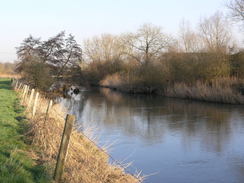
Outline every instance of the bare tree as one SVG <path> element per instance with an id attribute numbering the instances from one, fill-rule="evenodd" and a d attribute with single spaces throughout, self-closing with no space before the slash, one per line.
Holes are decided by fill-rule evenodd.
<path id="1" fill-rule="evenodd" d="M 93 37 L 92 39 L 88 39 L 84 41 L 84 53 L 88 62 L 91 61 L 113 61 L 120 60 L 125 51 L 125 47 L 120 40 L 120 37 L 118 36 L 114 36 L 109 34 L 105 34 L 98 37 Z"/>
<path id="2" fill-rule="evenodd" d="M 198 33 L 194 32 L 191 28 L 188 22 L 183 21 L 180 25 L 180 41 L 182 45 L 185 52 L 197 52 L 201 50 L 202 48 L 202 42 Z"/>
<path id="3" fill-rule="evenodd" d="M 240 21 L 244 21 L 244 0 L 231 0 L 231 1 L 227 6 L 231 11 L 231 15 L 235 20 Z"/>
<path id="4" fill-rule="evenodd" d="M 230 27 L 228 26 L 228 22 L 224 17 L 222 13 L 217 12 L 212 16 L 211 16 L 208 18 L 206 18 L 200 22 L 199 28 L 200 30 L 200 34 L 202 38 L 206 48 L 209 51 L 226 52 L 231 41 L 231 36 Z"/>
<path id="5" fill-rule="evenodd" d="M 124 38 L 124 44 L 128 46 L 128 51 L 130 52 L 126 53 L 129 55 L 140 63 L 146 63 L 151 61 L 156 57 L 160 55 L 163 50 L 167 50 L 170 46 L 171 41 L 172 43 L 172 39 L 161 31 L 161 28 L 156 26 L 152 26 L 151 24 L 144 24 L 135 34 L 131 33 L 127 34 Z"/>

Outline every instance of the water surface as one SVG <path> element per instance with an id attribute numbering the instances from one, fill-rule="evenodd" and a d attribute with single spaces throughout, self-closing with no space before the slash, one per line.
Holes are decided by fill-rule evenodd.
<path id="1" fill-rule="evenodd" d="M 113 92 L 107 89 L 103 89 L 99 91 L 83 91 L 78 100 L 70 99 L 63 99 L 61 102 L 69 111 L 77 116 L 78 122 L 83 126 L 95 126 L 97 129 L 96 135 L 99 136 L 99 144 L 101 145 L 113 142 L 114 144 L 110 153 L 115 159 L 125 162 L 133 162 L 133 165 L 127 169 L 129 172 L 134 173 L 136 169 L 141 170 L 144 175 L 155 174 L 146 178 L 145 183 L 240 183 L 244 183 L 244 110 L 243 106 L 213 104 L 151 96 L 125 95 Z"/>

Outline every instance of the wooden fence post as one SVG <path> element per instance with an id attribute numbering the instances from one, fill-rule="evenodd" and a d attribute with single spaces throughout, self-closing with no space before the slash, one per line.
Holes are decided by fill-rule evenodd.
<path id="1" fill-rule="evenodd" d="M 22 97 L 25 87 L 25 85 L 22 85 L 20 89 L 21 94 L 21 98 Z"/>
<path id="2" fill-rule="evenodd" d="M 18 87 L 18 81 L 17 79 L 15 85 L 14 89 L 16 90 Z"/>
<path id="3" fill-rule="evenodd" d="M 26 92 L 27 86 L 28 85 L 24 85 L 21 96 L 21 105 L 23 103 L 23 99 Z"/>
<path id="4" fill-rule="evenodd" d="M 54 179 L 56 182 L 60 182 L 61 180 L 65 162 L 68 149 L 69 143 L 70 138 L 73 126 L 75 120 L 75 116 L 73 115 L 69 115 L 69 113 L 66 117 L 65 125 L 63 133 L 62 138 L 58 155 L 57 162 L 54 175 Z"/>
<path id="5" fill-rule="evenodd" d="M 29 91 L 29 86 L 27 84 L 26 90 L 23 96 L 23 100 L 22 103 L 23 101 L 23 105 L 28 95 Z"/>
<path id="6" fill-rule="evenodd" d="M 21 96 L 21 103 L 23 106 L 24 98 L 27 88 L 27 85 L 24 85 Z"/>
<path id="7" fill-rule="evenodd" d="M 21 82 L 17 89 L 18 90 L 20 90 L 23 84 Z"/>
<path id="8" fill-rule="evenodd" d="M 39 95 L 39 92 L 37 92 L 35 98 L 33 106 L 32 115 L 32 117 L 34 117 L 36 112 L 36 107 Z"/>
<path id="9" fill-rule="evenodd" d="M 23 89 L 24 86 L 22 82 L 19 88 L 19 90 Z"/>
<path id="10" fill-rule="evenodd" d="M 20 89 L 22 93 L 23 93 L 26 86 L 27 85 L 22 84 L 21 88 Z"/>
<path id="11" fill-rule="evenodd" d="M 30 107 L 32 102 L 35 90 L 33 89 L 32 88 L 31 92 L 27 106 L 27 109 Z"/>
<path id="12" fill-rule="evenodd" d="M 49 112 L 52 106 L 53 102 L 54 101 L 50 100 L 47 107 L 45 118 L 44 124 L 45 124 L 47 119 L 48 119 Z"/>
<path id="13" fill-rule="evenodd" d="M 13 87 L 15 84 L 15 79 L 13 78 L 11 78 L 11 86 Z"/>
<path id="14" fill-rule="evenodd" d="M 22 82 L 19 82 L 17 88 L 16 86 L 16 90 L 19 90 L 21 83 Z"/>

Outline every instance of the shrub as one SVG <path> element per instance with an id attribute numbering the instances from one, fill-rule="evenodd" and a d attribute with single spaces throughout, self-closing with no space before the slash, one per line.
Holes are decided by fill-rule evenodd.
<path id="1" fill-rule="evenodd" d="M 232 76 L 234 76 L 240 78 L 244 78 L 244 51 L 237 53 L 231 56 L 230 60 L 231 62 L 231 72 Z"/>
<path id="2" fill-rule="evenodd" d="M 23 78 L 31 85 L 36 88 L 38 88 L 45 91 L 49 89 L 52 84 L 53 84 L 54 80 L 51 74 L 51 71 L 48 65 L 44 63 L 38 62 L 36 60 L 32 59 L 32 60 L 26 63 L 23 63 L 22 70 Z"/>
<path id="3" fill-rule="evenodd" d="M 169 81 L 176 82 L 194 83 L 199 80 L 206 81 L 210 81 L 211 79 L 215 79 L 219 77 L 225 77 L 229 76 L 230 72 L 230 67 L 228 59 L 226 55 L 214 53 L 177 53 L 173 54 L 170 54 L 165 57 L 166 61 L 169 66 L 170 74 L 171 76 Z"/>
<path id="4" fill-rule="evenodd" d="M 99 82 L 107 76 L 119 72 L 123 71 L 124 64 L 123 62 L 119 60 L 114 60 L 116 61 L 98 61 L 89 63 L 85 68 L 82 68 L 82 76 L 85 78 L 86 82 L 91 83 L 89 84 L 95 85 L 99 84 Z"/>

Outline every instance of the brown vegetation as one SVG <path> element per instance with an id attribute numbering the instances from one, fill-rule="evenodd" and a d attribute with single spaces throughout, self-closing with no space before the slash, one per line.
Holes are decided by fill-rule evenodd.
<path id="1" fill-rule="evenodd" d="M 224 102 L 230 103 L 225 99 L 221 95 L 231 98 L 236 94 L 236 98 L 231 103 L 242 103 L 240 97 L 244 89 L 227 85 L 220 88 L 212 85 L 212 80 L 225 81 L 227 77 L 230 81 L 235 77 L 243 86 L 244 68 L 244 63 L 243 50 L 235 46 L 228 21 L 222 13 L 218 12 L 213 15 L 205 18 L 200 21 L 197 29 L 193 30 L 185 21 L 181 24 L 179 37 L 174 37 L 162 31 L 160 27 L 154 26 L 150 24 L 146 24 L 140 27 L 137 32 L 118 35 L 113 35 L 107 34 L 94 37 L 85 41 L 81 52 L 81 47 L 75 42 L 73 37 L 71 42 L 72 48 L 78 48 L 75 52 L 71 49 L 65 47 L 61 49 L 64 41 L 62 33 L 53 38 L 43 42 L 37 39 L 31 37 L 27 38 L 19 48 L 18 53 L 20 60 L 20 66 L 26 67 L 27 62 L 39 65 L 38 67 L 31 66 L 31 69 L 22 69 L 25 78 L 32 86 L 46 90 L 50 87 L 50 84 L 60 78 L 58 73 L 62 72 L 62 79 L 70 77 L 75 82 L 82 85 L 86 84 L 106 87 L 130 93 L 144 93 L 148 94 L 155 93 L 169 95 L 168 92 L 177 97 L 177 95 L 193 99 L 200 98 L 206 96 L 206 101 Z M 195 93 L 190 95 L 195 97 L 191 97 L 170 91 L 181 86 L 191 88 L 198 88 L 203 86 L 209 90 L 208 94 Z M 232 12 L 234 5 L 244 0 L 234 0 L 232 4 Z M 39 76 L 41 72 L 45 73 L 45 79 Z M 209 98 L 212 93 L 215 100 Z M 202 92 L 195 89 L 191 92 Z M 43 65 L 43 70 L 39 72 L 38 68 L 42 68 Z M 34 58 L 36 62 L 30 62 Z M 65 65 L 66 61 L 70 63 Z M 219 93 L 219 97 L 215 96 Z M 33 71 L 37 69 L 38 72 Z"/>
<path id="2" fill-rule="evenodd" d="M 11 63 L 5 62 L 7 63 L 0 63 L 0 78 L 17 78 L 20 76 L 14 72 L 15 68 L 15 63 Z"/>
<path id="3" fill-rule="evenodd" d="M 213 80 L 210 85 L 210 83 L 198 82 L 192 86 L 188 85 L 184 83 L 176 83 L 172 86 L 167 88 L 165 91 L 164 95 L 170 97 L 184 98 L 189 99 L 193 99 L 203 101 L 222 103 L 233 104 L 244 104 L 244 95 L 242 95 L 240 90 L 243 85 L 244 81 L 239 81 L 235 78 L 227 78 L 225 79 L 217 80 Z"/>
<path id="4" fill-rule="evenodd" d="M 117 41 L 121 46 L 114 50 L 106 49 L 106 55 L 113 55 L 120 52 L 120 64 L 112 66 L 114 60 L 112 56 L 109 60 L 102 56 L 96 55 L 97 60 L 93 60 L 89 63 L 90 57 L 84 59 L 88 62 L 81 68 L 81 72 L 85 81 L 105 87 L 131 93 L 156 93 L 170 96 L 202 100 L 206 101 L 238 104 L 243 103 L 243 75 L 244 71 L 243 66 L 243 51 L 233 46 L 231 34 L 227 21 L 221 13 L 217 13 L 202 20 L 199 25 L 199 31 L 192 30 L 189 25 L 184 23 L 181 25 L 180 36 L 179 40 L 171 38 L 162 32 L 160 28 L 149 25 L 144 25 L 135 33 L 123 34 L 111 43 L 108 39 L 96 39 L 96 43 L 102 44 L 106 40 L 107 47 Z M 85 45 L 85 50 L 96 50 L 95 44 Z M 232 81 L 238 79 L 239 85 L 224 83 L 227 81 Z M 213 81 L 222 85 L 213 85 Z M 110 69 L 114 67 L 119 65 L 118 69 Z M 204 88 L 206 92 L 201 91 Z"/>

